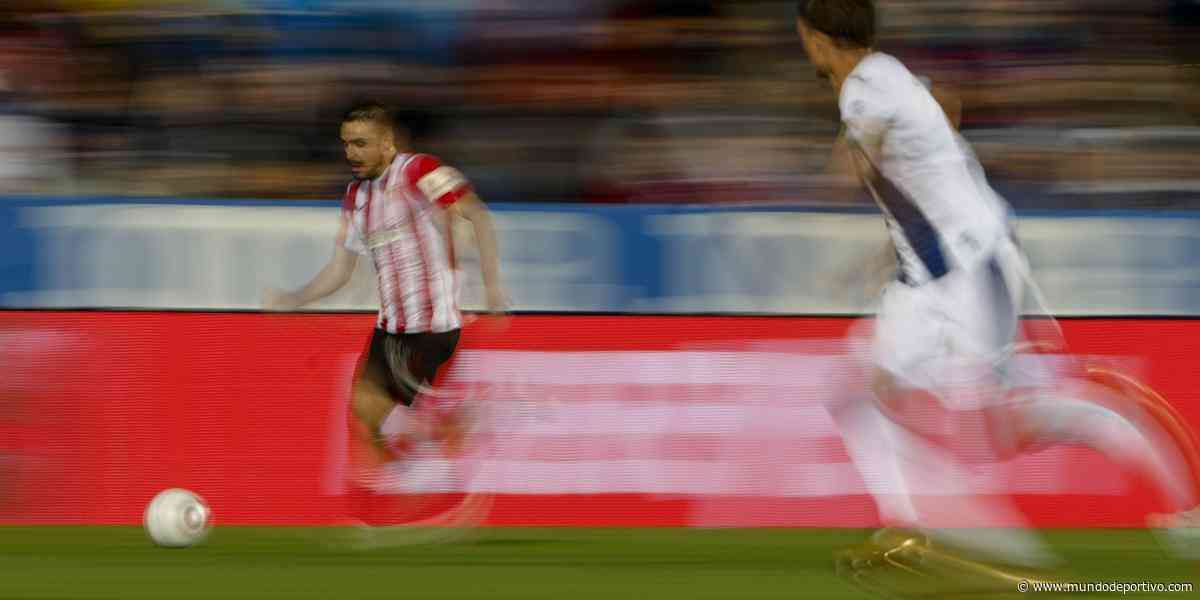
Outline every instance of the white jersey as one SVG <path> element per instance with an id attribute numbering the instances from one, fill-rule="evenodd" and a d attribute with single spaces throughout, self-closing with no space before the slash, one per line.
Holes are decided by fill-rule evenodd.
<path id="1" fill-rule="evenodd" d="M 1008 205 L 988 186 L 978 163 L 965 141 L 959 136 L 926 86 L 895 58 L 881 53 L 871 53 L 858 64 L 842 85 L 838 104 L 849 141 L 880 145 L 881 151 L 873 166 L 881 176 L 873 185 L 873 194 L 884 213 L 899 260 L 901 281 L 917 286 L 959 267 L 976 268 L 989 258 L 997 243 L 1008 235 Z"/>
<path id="2" fill-rule="evenodd" d="M 400 154 L 379 178 L 349 183 L 343 204 L 346 225 L 340 233 L 338 242 L 347 249 L 362 255 L 371 254 L 377 272 L 380 304 L 377 326 L 391 333 L 447 332 L 461 327 L 461 316 L 457 302 L 458 288 L 453 243 L 445 208 L 471 191 L 470 185 L 458 170 L 443 165 L 435 157 L 421 154 Z"/>

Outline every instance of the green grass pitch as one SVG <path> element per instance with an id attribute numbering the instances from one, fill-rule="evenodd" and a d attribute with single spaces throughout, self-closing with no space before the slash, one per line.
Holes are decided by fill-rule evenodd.
<path id="1" fill-rule="evenodd" d="M 835 549 L 864 540 L 866 532 L 855 530 L 787 529 L 755 530 L 512 528 L 478 530 L 470 539 L 450 543 L 406 546 L 361 552 L 328 544 L 336 529 L 218 527 L 205 545 L 180 551 L 155 548 L 137 527 L 0 527 L 0 597 L 36 600 L 94 599 L 129 600 L 252 598 L 297 600 L 312 599 L 421 599 L 476 598 L 489 600 L 574 599 L 677 599 L 862 598 L 866 595 L 834 576 L 830 558 Z M 1200 573 L 1194 564 L 1167 558 L 1147 532 L 1131 530 L 1049 531 L 1051 544 L 1072 563 L 1074 573 L 1090 581 L 1200 582 Z M 1070 597 L 1200 597 L 1200 590 L 1191 594 L 1074 594 Z"/>

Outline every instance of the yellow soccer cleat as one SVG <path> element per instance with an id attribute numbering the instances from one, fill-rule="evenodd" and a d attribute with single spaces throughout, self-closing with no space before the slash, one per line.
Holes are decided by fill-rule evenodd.
<path id="1" fill-rule="evenodd" d="M 869 540 L 858 546 L 837 551 L 834 555 L 835 571 L 839 576 L 875 597 L 895 600 L 926 598 L 966 598 L 977 599 L 1025 597 L 1019 586 L 1058 579 L 1046 573 L 986 563 L 963 557 L 949 549 L 937 547 L 925 533 L 900 529 L 884 529 L 873 534 Z"/>

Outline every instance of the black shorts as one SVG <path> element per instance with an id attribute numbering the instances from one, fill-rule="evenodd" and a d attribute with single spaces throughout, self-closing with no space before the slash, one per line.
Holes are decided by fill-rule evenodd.
<path id="1" fill-rule="evenodd" d="M 392 334 L 377 328 L 373 333 L 367 355 L 364 376 L 382 384 L 397 402 L 410 406 L 417 393 L 417 386 L 430 386 L 440 367 L 452 356 L 459 339 L 459 330 L 437 333 Z"/>

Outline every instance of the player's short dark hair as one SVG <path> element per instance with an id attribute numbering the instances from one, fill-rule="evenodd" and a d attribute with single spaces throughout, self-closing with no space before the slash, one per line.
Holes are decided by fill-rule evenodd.
<path id="1" fill-rule="evenodd" d="M 870 48 L 875 44 L 876 24 L 876 12 L 873 0 L 798 0 L 797 15 L 811 28 L 827 35 L 840 45 L 847 47 Z"/>
<path id="2" fill-rule="evenodd" d="M 374 122 L 386 128 L 396 130 L 397 122 L 393 110 L 381 102 L 372 100 L 354 104 L 343 114 L 342 123 L 366 121 Z"/>

